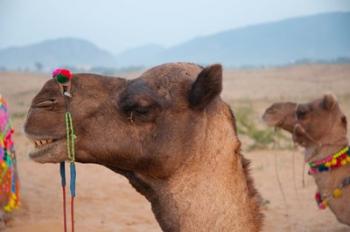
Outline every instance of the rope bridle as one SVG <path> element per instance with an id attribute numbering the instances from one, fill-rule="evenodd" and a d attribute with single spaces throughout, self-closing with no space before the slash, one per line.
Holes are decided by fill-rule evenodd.
<path id="1" fill-rule="evenodd" d="M 75 189 L 76 181 L 75 155 L 75 142 L 76 136 L 74 130 L 73 122 L 71 113 L 69 109 L 69 104 L 72 96 L 70 91 L 71 89 L 71 80 L 73 76 L 69 70 L 63 69 L 56 69 L 53 73 L 53 78 L 55 78 L 59 86 L 64 97 L 65 105 L 65 119 L 66 133 L 67 153 L 68 159 L 70 163 L 70 183 L 71 205 L 70 203 L 71 211 L 71 231 L 74 232 L 74 199 L 76 195 Z M 67 232 L 67 226 L 66 203 L 66 180 L 65 165 L 65 161 L 60 162 L 60 171 L 61 181 L 63 200 L 63 206 L 64 228 L 64 232 Z"/>

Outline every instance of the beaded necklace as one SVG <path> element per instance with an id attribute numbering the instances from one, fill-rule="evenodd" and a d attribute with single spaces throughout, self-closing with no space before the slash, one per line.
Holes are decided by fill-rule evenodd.
<path id="1" fill-rule="evenodd" d="M 315 197 L 315 199 L 318 205 L 319 209 L 323 209 L 327 208 L 330 199 L 336 199 L 342 197 L 343 189 L 348 186 L 350 185 L 350 177 L 346 177 L 342 182 L 337 188 L 335 188 L 331 194 L 323 195 L 319 192 L 316 192 Z"/>
<path id="2" fill-rule="evenodd" d="M 334 154 L 330 155 L 323 159 L 317 161 L 311 162 L 309 162 L 310 169 L 309 170 L 309 174 L 315 174 L 321 172 L 330 171 L 346 165 L 350 163 L 350 151 L 349 147 L 346 147 Z"/>
<path id="3" fill-rule="evenodd" d="M 309 172 L 310 175 L 334 170 L 343 166 L 350 164 L 350 151 L 349 147 L 345 147 L 337 153 L 330 155 L 320 160 L 309 162 L 310 167 Z M 323 209 L 327 208 L 330 199 L 336 199 L 342 197 L 343 189 L 350 185 L 350 176 L 342 180 L 341 184 L 334 189 L 331 194 L 321 194 L 320 192 L 316 192 L 315 197 L 319 209 Z"/>

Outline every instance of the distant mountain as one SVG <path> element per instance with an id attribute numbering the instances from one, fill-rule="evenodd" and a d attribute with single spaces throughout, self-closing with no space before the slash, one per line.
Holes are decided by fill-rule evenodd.
<path id="1" fill-rule="evenodd" d="M 116 66 L 116 62 L 113 55 L 99 48 L 91 42 L 85 40 L 73 38 L 60 38 L 62 39 L 48 40 L 35 44 L 19 47 L 13 47 L 0 50 L 0 67 L 5 67 L 9 69 L 26 68 L 33 69 L 38 63 L 44 68 L 52 69 L 52 68 L 66 65 L 87 68 L 95 66 Z"/>
<path id="2" fill-rule="evenodd" d="M 144 49 L 133 49 L 132 52 L 128 53 L 127 64 L 140 65 L 153 65 L 159 63 L 174 61 L 189 61 L 204 64 L 219 62 L 228 66 L 259 65 L 277 65 L 291 63 L 301 60 L 332 60 L 341 57 L 350 57 L 350 12 L 335 12 L 288 19 L 280 21 L 255 25 L 237 29 L 234 29 L 211 35 L 200 37 L 167 49 L 157 50 L 156 57 L 154 52 L 149 52 Z M 122 63 L 123 56 L 121 55 L 116 58 Z"/>
<path id="3" fill-rule="evenodd" d="M 164 48 L 159 45 L 153 44 L 150 44 L 130 49 L 127 50 L 121 53 L 116 57 L 118 64 L 118 66 L 122 67 L 131 66 L 149 66 L 154 64 L 157 63 L 160 56 L 165 50 L 165 48 Z"/>
<path id="4" fill-rule="evenodd" d="M 188 61 L 202 64 L 206 64 L 219 62 L 227 66 L 244 66 L 281 65 L 305 61 L 309 62 L 323 60 L 338 60 L 347 61 L 350 57 L 350 12 L 333 12 L 288 19 L 280 21 L 260 24 L 229 30 L 215 34 L 196 38 L 169 48 L 164 48 L 158 45 L 152 44 L 127 50 L 115 56 L 99 48 L 90 42 L 85 40 L 72 38 L 64 38 L 44 41 L 40 43 L 26 46 L 9 48 L 0 50 L 0 66 L 8 69 L 27 68 L 32 69 L 41 65 L 48 70 L 58 66 L 69 66 L 82 69 L 109 67 L 113 69 L 130 66 L 150 66 L 166 62 L 177 61 Z"/>

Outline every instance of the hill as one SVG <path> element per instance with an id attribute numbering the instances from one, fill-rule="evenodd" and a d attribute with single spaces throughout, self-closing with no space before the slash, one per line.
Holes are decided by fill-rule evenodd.
<path id="1" fill-rule="evenodd" d="M 61 39 L 48 40 L 35 44 L 19 47 L 13 47 L 0 50 L 0 66 L 10 69 L 26 68 L 31 69 L 38 65 L 49 69 L 55 67 L 63 66 L 67 65 L 72 66 L 89 68 L 95 66 L 115 66 L 116 64 L 114 56 L 108 52 L 101 49 L 89 41 L 73 38 L 59 38 Z"/>
<path id="2" fill-rule="evenodd" d="M 39 43 L 25 46 L 8 48 L 0 50 L 0 68 L 13 69 L 33 69 L 42 67 L 47 70 L 60 66 L 68 66 L 80 69 L 90 69 L 94 67 L 111 68 L 134 66 L 150 66 L 165 62 L 180 61 L 188 61 L 202 64 L 219 63 L 232 67 L 251 66 L 272 66 L 297 63 L 304 63 L 316 61 L 329 61 L 349 63 L 350 53 L 350 12 L 333 12 L 294 18 L 233 29 L 210 35 L 195 38 L 186 42 L 167 48 L 154 44 L 150 44 L 127 50 L 115 56 L 108 52 L 99 48 L 89 41 L 73 38 L 64 38 L 44 41 Z"/>
<path id="3" fill-rule="evenodd" d="M 350 12 L 333 12 L 301 17 L 249 26 L 241 28 L 229 30 L 215 34 L 196 38 L 189 41 L 158 52 L 157 57 L 152 54 L 152 59 L 145 59 L 140 61 L 137 57 L 147 57 L 143 50 L 133 50 L 134 58 L 128 56 L 128 64 L 137 65 L 153 65 L 159 63 L 174 61 L 189 61 L 204 64 L 219 62 L 229 66 L 240 66 L 249 65 L 253 66 L 270 65 L 279 65 L 297 62 L 299 60 L 332 60 L 342 57 L 350 57 Z M 117 56 L 117 60 L 122 60 L 124 56 Z"/>

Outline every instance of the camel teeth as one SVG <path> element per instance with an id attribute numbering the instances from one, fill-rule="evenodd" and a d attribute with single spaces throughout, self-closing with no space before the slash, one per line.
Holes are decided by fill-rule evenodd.
<path id="1" fill-rule="evenodd" d="M 45 140 L 37 140 L 33 141 L 36 148 L 37 148 L 44 145 L 52 143 L 54 140 L 52 139 L 47 139 Z"/>

